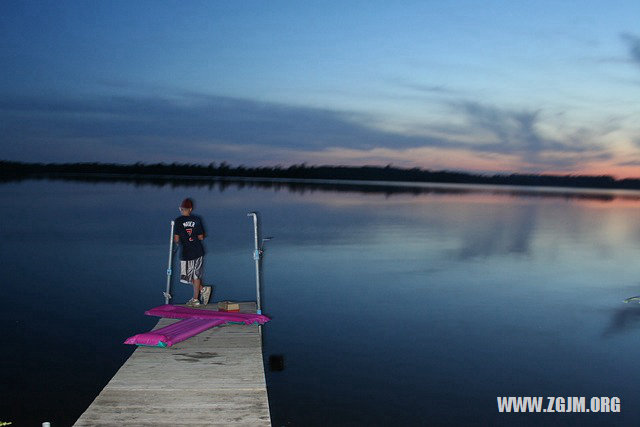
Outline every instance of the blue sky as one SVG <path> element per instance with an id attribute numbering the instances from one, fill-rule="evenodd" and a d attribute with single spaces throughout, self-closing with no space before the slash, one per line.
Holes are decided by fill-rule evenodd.
<path id="1" fill-rule="evenodd" d="M 187 162 L 192 163 L 227 162 L 246 165 L 333 164 L 373 164 L 489 172 L 605 173 L 640 177 L 640 1 L 378 1 L 346 2 L 254 1 L 3 1 L 0 5 L 0 56 L 3 77 L 0 82 L 0 159 L 31 161 Z"/>

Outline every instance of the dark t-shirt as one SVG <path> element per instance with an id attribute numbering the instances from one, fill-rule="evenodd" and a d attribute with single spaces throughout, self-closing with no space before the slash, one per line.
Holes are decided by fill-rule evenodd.
<path id="1" fill-rule="evenodd" d="M 181 216 L 175 219 L 175 223 L 174 234 L 179 236 L 182 247 L 181 256 L 181 260 L 191 260 L 196 259 L 204 255 L 204 248 L 197 236 L 205 233 L 205 231 L 200 217 L 193 215 Z"/>

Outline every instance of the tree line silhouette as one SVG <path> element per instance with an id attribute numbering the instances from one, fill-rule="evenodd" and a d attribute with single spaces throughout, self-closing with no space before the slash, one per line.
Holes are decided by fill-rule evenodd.
<path id="1" fill-rule="evenodd" d="M 448 171 L 435 171 L 418 168 L 405 168 L 390 166 L 310 166 L 303 163 L 290 166 L 260 167 L 233 166 L 225 162 L 206 165 L 171 163 L 146 164 L 139 162 L 134 164 L 94 163 L 31 163 L 8 161 L 0 161 L 0 180 L 9 181 L 30 178 L 75 177 L 111 177 L 123 179 L 160 179 L 164 180 L 192 178 L 196 179 L 230 178 L 308 180 L 329 180 L 440 183 L 528 186 L 553 187 L 570 187 L 604 189 L 640 189 L 640 178 L 617 179 L 608 175 L 557 175 L 535 174 L 499 174 L 487 175 Z"/>

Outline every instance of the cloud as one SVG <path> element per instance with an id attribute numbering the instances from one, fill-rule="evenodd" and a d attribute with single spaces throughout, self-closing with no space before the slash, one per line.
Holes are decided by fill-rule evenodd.
<path id="1" fill-rule="evenodd" d="M 640 37 L 634 35 L 629 33 L 622 33 L 621 38 L 627 43 L 629 50 L 629 54 L 632 61 L 639 65 L 640 65 Z"/>
<path id="2" fill-rule="evenodd" d="M 636 160 L 638 161 L 629 161 L 618 163 L 617 166 L 630 167 L 640 167 L 640 160 Z"/>
<path id="3" fill-rule="evenodd" d="M 459 94 L 459 92 L 445 85 L 441 84 L 429 84 L 417 83 L 413 81 L 408 81 L 398 78 L 388 80 L 393 84 L 394 84 L 398 87 L 421 93 L 440 95 L 454 95 Z"/>
<path id="4" fill-rule="evenodd" d="M 37 137 L 109 138 L 114 144 L 130 142 L 137 138 L 141 148 L 146 148 L 142 137 L 190 141 L 214 140 L 232 144 L 244 144 L 305 150 L 315 150 L 332 146 L 365 149 L 377 146 L 397 146 L 401 147 L 418 146 L 424 143 L 424 139 L 403 136 L 370 128 L 360 123 L 368 121 L 366 117 L 353 113 L 292 106 L 216 96 L 191 96 L 178 98 L 124 97 L 99 98 L 86 100 L 22 99 L 5 99 L 0 102 L 0 114 L 6 125 L 4 141 Z M 425 141 L 434 144 L 438 141 Z"/>
<path id="5" fill-rule="evenodd" d="M 468 125 L 468 131 L 482 136 L 485 143 L 475 148 L 476 150 L 515 155 L 520 157 L 523 162 L 534 164 L 538 170 L 544 164 L 550 168 L 559 167 L 568 167 L 586 160 L 605 160 L 611 157 L 600 145 L 588 142 L 591 138 L 589 131 L 583 130 L 578 138 L 567 134 L 563 139 L 556 139 L 545 136 L 539 128 L 541 111 L 514 110 L 502 109 L 491 106 L 469 101 L 464 101 L 452 105 L 454 111 L 461 111 L 464 115 Z"/>
<path id="6" fill-rule="evenodd" d="M 431 123 L 427 118 L 412 131 L 400 128 L 383 128 L 378 117 L 360 113 L 289 105 L 194 93 L 171 93 L 164 97 L 132 95 L 75 99 L 36 97 L 6 97 L 0 100 L 0 158 L 30 161 L 179 161 L 202 162 L 226 160 L 234 163 L 255 164 L 264 160 L 285 164 L 307 158 L 319 158 L 318 153 L 347 152 L 368 156 L 376 152 L 407 153 L 428 149 L 470 154 L 508 156 L 521 159 L 531 171 L 543 171 L 548 168 L 569 167 L 589 159 L 606 158 L 608 154 L 595 145 L 566 138 L 562 140 L 548 138 L 539 129 L 542 113 L 537 110 L 508 110 L 469 101 L 449 102 L 451 122 Z"/>
<path id="7" fill-rule="evenodd" d="M 95 161 L 114 154 L 109 147 L 128 153 L 137 151 L 143 159 L 162 152 L 169 158 L 189 152 L 194 157 L 212 154 L 212 147 L 222 147 L 222 151 L 231 152 L 234 147 L 245 147 L 245 151 L 254 150 L 254 157 L 259 157 L 260 150 L 295 150 L 301 152 L 316 152 L 334 148 L 346 148 L 356 150 L 368 150 L 383 147 L 399 150 L 420 147 L 444 147 L 456 149 L 469 148 L 465 142 L 428 135 L 411 135 L 375 128 L 376 118 L 363 114 L 255 101 L 243 99 L 188 93 L 163 98 L 157 97 L 123 96 L 70 99 L 6 97 L 0 101 L 0 121 L 3 125 L 0 141 L 0 158 L 30 160 L 19 156 L 16 146 L 29 147 L 29 154 L 37 157 L 39 152 L 46 152 L 49 158 L 53 149 L 49 146 L 54 143 L 60 153 L 87 152 L 96 150 Z"/>

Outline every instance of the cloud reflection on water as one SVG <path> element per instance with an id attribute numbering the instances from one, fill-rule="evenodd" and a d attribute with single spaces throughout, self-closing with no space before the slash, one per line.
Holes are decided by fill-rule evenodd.
<path id="1" fill-rule="evenodd" d="M 471 223 L 469 229 L 463 237 L 462 247 L 458 250 L 457 257 L 460 261 L 476 257 L 487 257 L 499 254 L 512 254 L 529 255 L 531 243 L 537 222 L 538 205 L 523 205 L 507 211 L 496 212 L 496 215 L 486 221 L 484 227 L 478 227 Z"/>
<path id="2" fill-rule="evenodd" d="M 609 337 L 613 335 L 629 333 L 640 328 L 640 305 L 634 304 L 634 305 L 617 308 L 612 312 L 610 322 L 609 324 L 603 333 L 603 337 Z"/>

